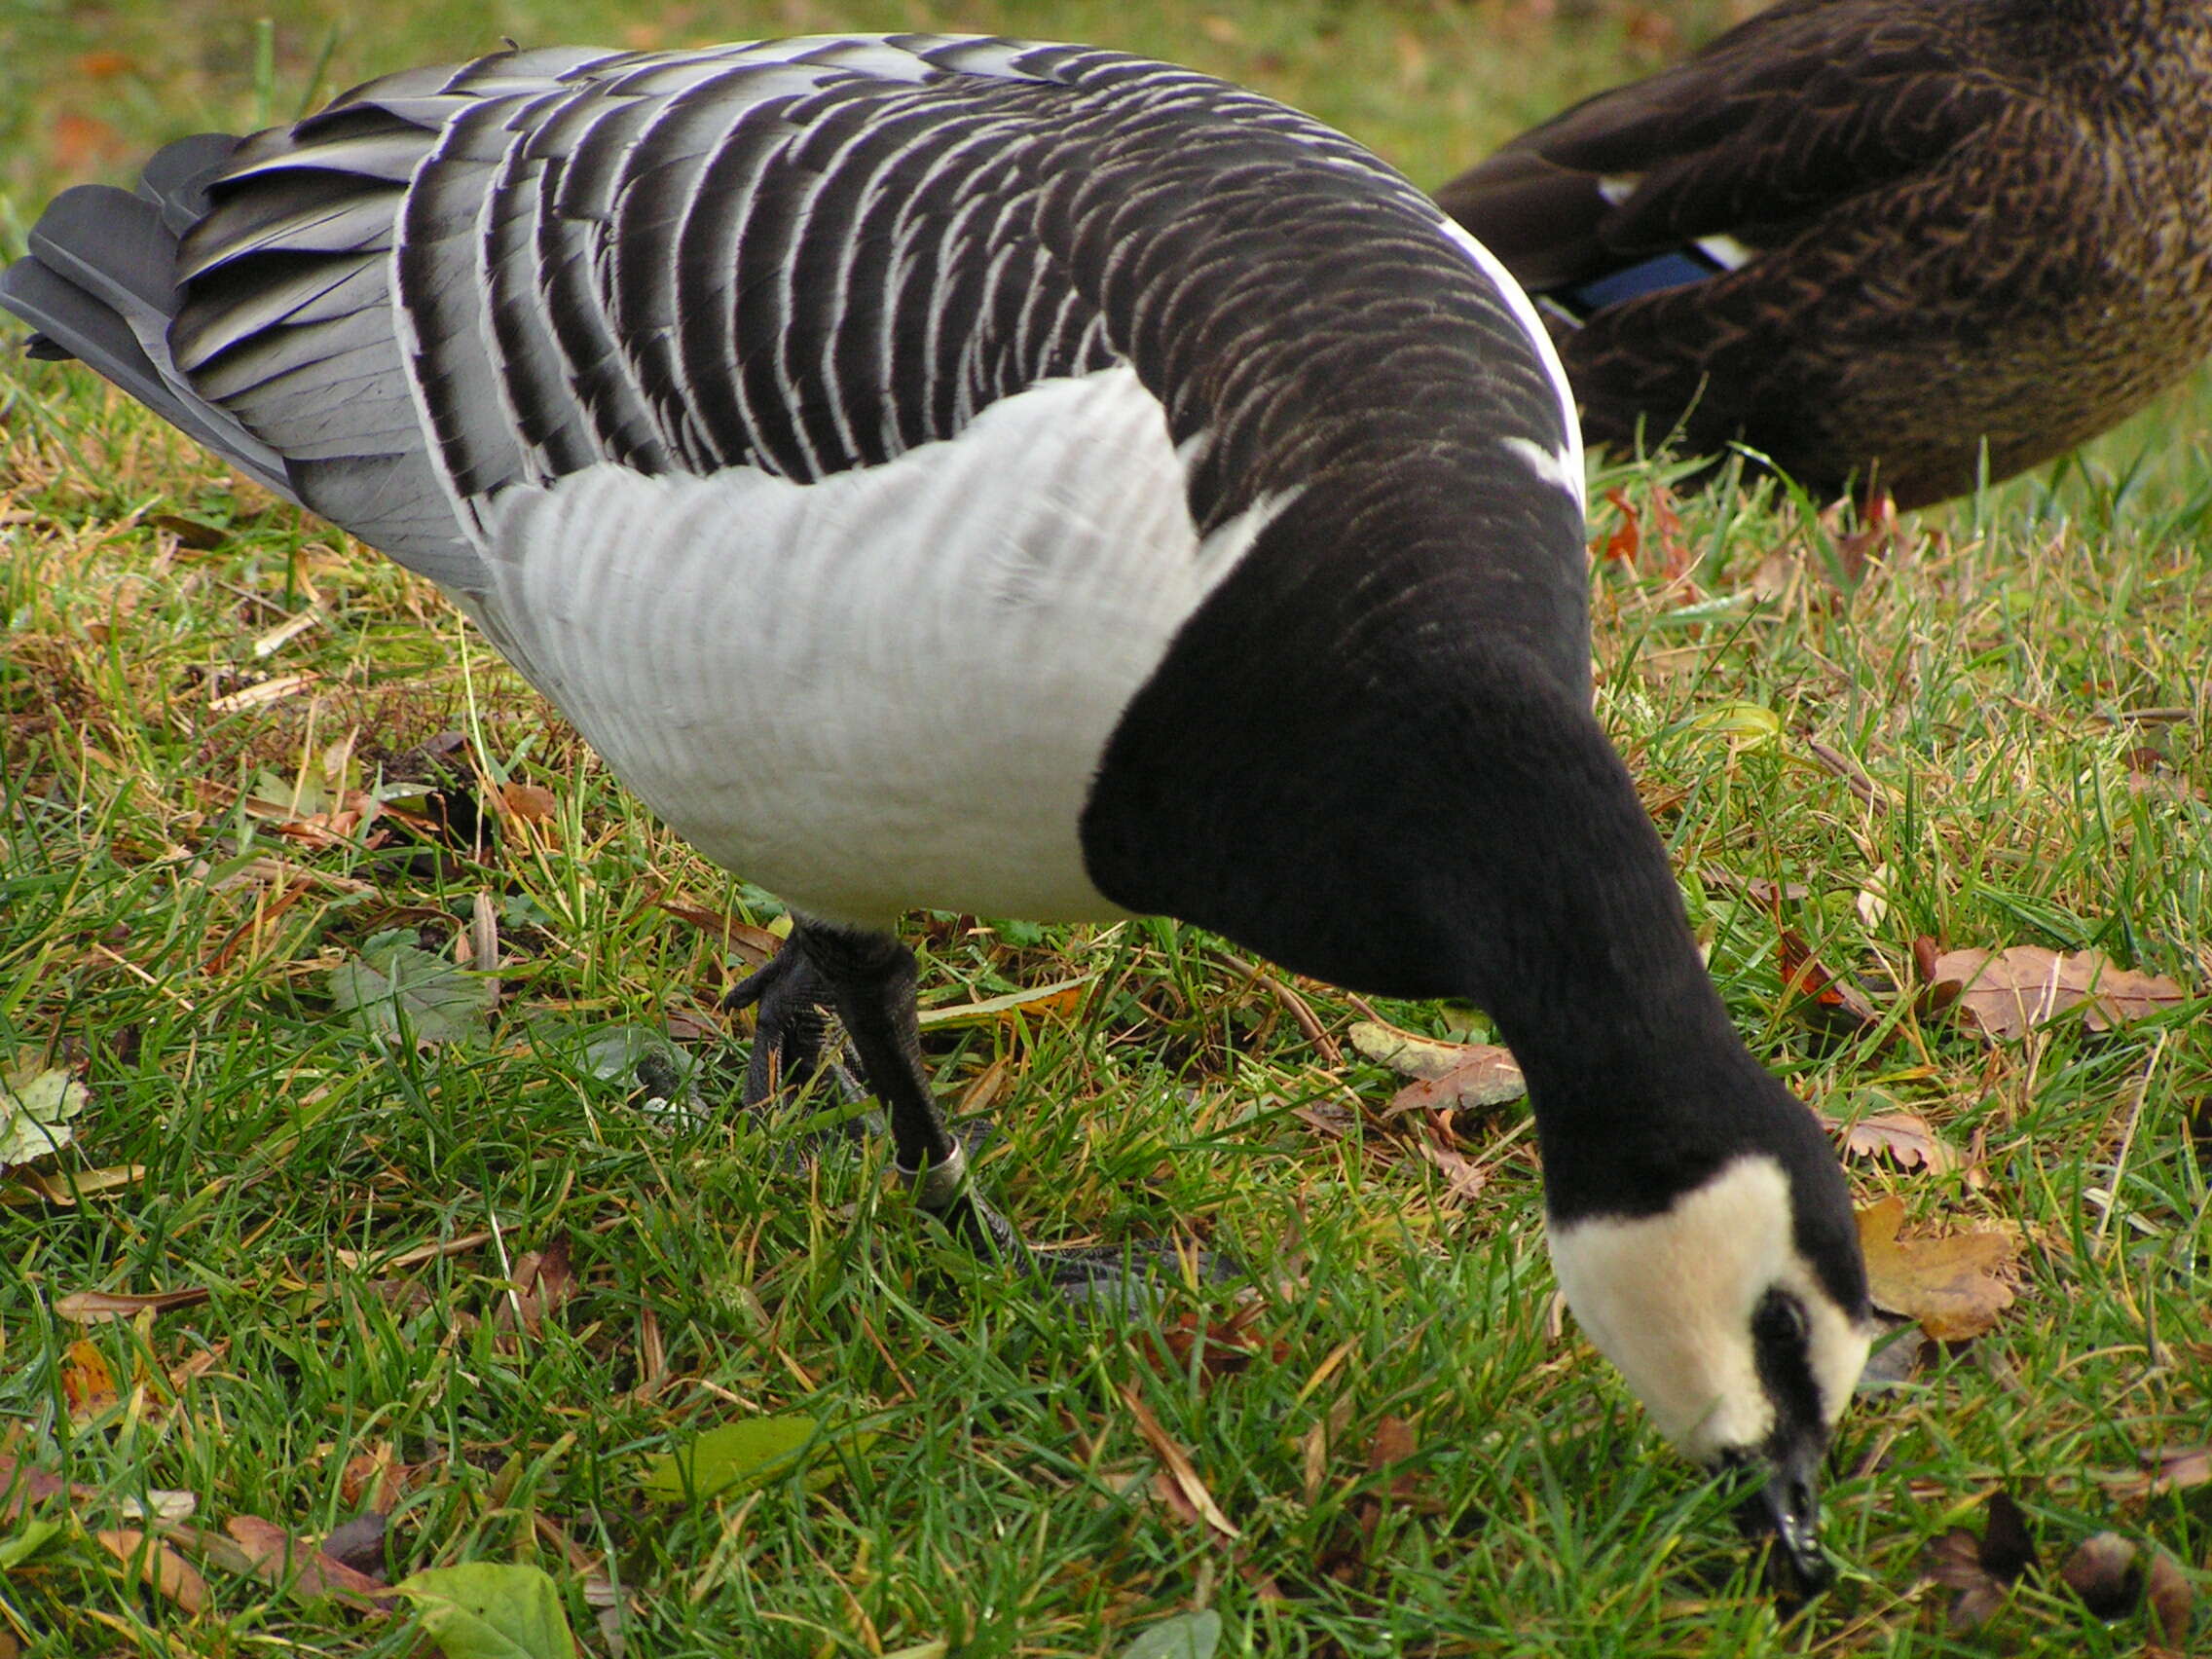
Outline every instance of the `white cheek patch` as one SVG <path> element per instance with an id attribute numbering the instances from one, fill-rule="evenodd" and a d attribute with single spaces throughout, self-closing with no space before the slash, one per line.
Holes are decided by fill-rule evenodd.
<path id="1" fill-rule="evenodd" d="M 1773 1427 L 1773 1408 L 1759 1378 L 1749 1330 L 1753 1308 L 1789 1254 L 1789 1204 L 1787 1175 L 1772 1159 L 1743 1158 L 1665 1211 L 1648 1217 L 1594 1219 L 1549 1230 L 1550 1249 L 1562 1290 L 1578 1322 L 1628 1381 L 1662 1433 L 1688 1456 L 1706 1462 L 1721 1448 L 1761 1443 Z"/>
<path id="2" fill-rule="evenodd" d="M 1760 1376 L 1750 1325 L 1760 1299 L 1777 1286 L 1793 1293 L 1808 1318 L 1808 1359 L 1829 1427 L 1841 1414 L 1866 1357 L 1870 1334 L 1836 1306 L 1795 1248 L 1788 1180 L 1779 1163 L 1766 1156 L 1747 1156 L 1653 1217 L 1594 1219 L 1549 1230 L 1550 1248 L 1560 1285 L 1580 1325 L 1630 1383 L 1663 1434 L 1690 1458 L 1709 1463 L 1724 1450 L 1757 1447 L 1775 1428 L 1775 1406 Z"/>
<path id="3" fill-rule="evenodd" d="M 1873 1328 L 1844 1314 L 1827 1296 L 1814 1292 L 1814 1277 L 1802 1262 L 1792 1262 L 1797 1275 L 1785 1281 L 1799 1291 L 1799 1299 L 1807 1312 L 1810 1328 L 1808 1345 L 1810 1367 L 1821 1396 L 1827 1425 L 1832 1429 L 1856 1389 L 1872 1346 Z"/>

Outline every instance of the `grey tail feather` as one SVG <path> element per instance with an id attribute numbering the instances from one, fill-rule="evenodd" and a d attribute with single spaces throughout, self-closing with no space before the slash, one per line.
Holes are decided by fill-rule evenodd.
<path id="1" fill-rule="evenodd" d="M 143 168 L 136 192 L 160 207 L 164 224 L 179 239 L 208 211 L 208 187 L 243 140 L 234 134 L 211 132 L 193 135 L 167 144 L 150 158 Z"/>
<path id="2" fill-rule="evenodd" d="M 281 456 L 246 431 L 234 417 L 198 396 L 170 360 L 166 332 L 179 304 L 174 275 L 179 239 L 205 208 L 206 187 L 239 141 L 226 134 L 201 134 L 170 144 L 148 161 L 138 195 L 98 184 L 75 187 L 54 199 L 31 231 L 28 255 L 0 273 L 0 305 L 35 329 L 28 353 L 49 360 L 75 357 L 270 489 L 296 502 L 300 499 Z"/>

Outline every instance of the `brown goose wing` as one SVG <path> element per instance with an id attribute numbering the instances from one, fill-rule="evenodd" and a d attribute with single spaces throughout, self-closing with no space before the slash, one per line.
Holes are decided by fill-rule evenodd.
<path id="1" fill-rule="evenodd" d="M 1538 289 L 1573 283 L 1699 238 L 1727 236 L 1753 248 L 1774 245 L 1837 204 L 1930 167 L 2026 94 L 1988 65 L 2006 55 L 1977 38 L 1974 8 L 1874 0 L 1784 0 L 1671 70 L 1590 98 L 1528 132 L 1436 193 L 1442 206 L 1494 251 L 1523 283 Z"/>

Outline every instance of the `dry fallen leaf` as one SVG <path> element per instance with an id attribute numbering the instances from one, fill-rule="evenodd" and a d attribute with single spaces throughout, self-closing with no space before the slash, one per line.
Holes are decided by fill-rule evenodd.
<path id="1" fill-rule="evenodd" d="M 388 1523 L 387 1514 L 371 1510 L 340 1525 L 322 1538 L 316 1546 L 321 1554 L 379 1582 L 383 1582 Z"/>
<path id="2" fill-rule="evenodd" d="M 71 1421 L 81 1423 L 99 1416 L 119 1404 L 120 1395 L 113 1374 L 100 1350 L 92 1342 L 80 1341 L 70 1345 L 65 1356 L 61 1374 L 62 1389 Z"/>
<path id="3" fill-rule="evenodd" d="M 1415 1145 L 1423 1157 L 1444 1175 L 1450 1195 L 1460 1200 L 1472 1199 L 1483 1192 L 1488 1183 L 1488 1171 L 1462 1154 L 1442 1134 L 1434 1135 L 1416 1136 Z"/>
<path id="4" fill-rule="evenodd" d="M 313 673 L 305 672 L 268 678 L 248 684 L 241 689 L 212 698 L 207 707 L 214 714 L 238 713 L 274 702 L 317 682 L 320 677 Z"/>
<path id="5" fill-rule="evenodd" d="M 1226 1319 L 1208 1320 L 1197 1309 L 1187 1309 L 1163 1329 L 1159 1346 L 1140 1338 L 1140 1345 L 1164 1374 L 1188 1374 L 1195 1352 L 1198 1376 L 1203 1382 L 1245 1372 L 1256 1358 L 1266 1354 L 1279 1362 L 1289 1357 L 1289 1344 L 1279 1339 L 1271 1340 L 1254 1328 L 1268 1309 L 1256 1299 L 1237 1306 Z"/>
<path id="6" fill-rule="evenodd" d="M 1910 1113 L 1890 1113 L 1864 1118 L 1850 1125 L 1846 1135 L 1846 1149 L 1852 1155 L 1864 1158 L 1890 1157 L 1900 1168 L 1926 1167 L 1933 1173 L 1942 1173 L 1957 1168 L 1961 1160 L 1948 1144 L 1941 1140 L 1924 1119 Z"/>
<path id="7" fill-rule="evenodd" d="M 1996 1039 L 2017 1038 L 2057 1015 L 2079 1008 L 2087 1029 L 2099 1032 L 2181 1004 L 2188 999 L 2180 985 L 2170 978 L 2120 968 L 2098 950 L 2059 953 L 2041 946 L 2023 945 L 1997 951 L 1974 949 L 1952 951 L 1936 957 L 1927 975 L 1939 998 L 1944 986 L 1957 985 L 1956 1003 L 1975 1028 Z"/>
<path id="8" fill-rule="evenodd" d="M 1672 494 L 1662 485 L 1653 485 L 1646 501 L 1650 518 L 1650 537 L 1660 556 L 1660 572 L 1671 581 L 1683 577 L 1695 560 L 1683 534 L 1681 522 L 1674 507 Z M 1620 521 L 1598 550 L 1601 558 L 1634 568 L 1640 563 L 1646 539 L 1643 516 L 1623 489 L 1607 489 L 1604 499 L 1620 513 Z M 1697 598 L 1695 586 L 1687 583 L 1684 598 Z"/>
<path id="9" fill-rule="evenodd" d="M 2117 1496 L 2124 1499 L 2157 1496 L 2171 1492 L 2212 1484 L 2212 1446 L 2171 1448 L 2145 1455 L 2141 1470 L 2100 1473 L 2097 1478 Z"/>
<path id="10" fill-rule="evenodd" d="M 1414 1427 L 1407 1419 L 1387 1415 L 1379 1420 L 1369 1442 L 1368 1460 L 1370 1477 L 1381 1477 L 1415 1455 L 1419 1446 Z M 1399 1503 L 1417 1496 L 1418 1478 L 1409 1470 L 1392 1475 L 1380 1489 L 1382 1494 Z M 1382 1505 L 1379 1495 L 1362 1498 L 1355 1515 L 1362 1534 L 1371 1541 L 1380 1522 Z"/>
<path id="11" fill-rule="evenodd" d="M 2162 1550 L 2154 1550 L 2147 1589 L 2154 1637 L 2161 1645 L 2176 1655 L 2188 1652 L 2195 1592 L 2187 1573 L 2174 1557 Z"/>
<path id="12" fill-rule="evenodd" d="M 257 1578 L 307 1602 L 328 1597 L 364 1609 L 390 1604 L 397 1597 L 382 1580 L 359 1571 L 267 1521 L 253 1516 L 239 1516 L 227 1521 L 225 1530 L 244 1553 Z"/>
<path id="13" fill-rule="evenodd" d="M 2060 1571 L 2063 1580 L 2093 1615 L 2103 1620 L 2120 1617 L 2134 1603 L 2141 1576 L 2134 1545 L 2118 1533 L 2103 1530 L 2083 1541 Z"/>
<path id="14" fill-rule="evenodd" d="M 340 1494 L 347 1503 L 362 1505 L 374 1513 L 388 1514 L 396 1507 L 399 1499 L 418 1486 L 426 1472 L 432 1472 L 434 1465 L 399 1463 L 390 1441 L 383 1441 L 348 1459 L 340 1473 Z"/>
<path id="15" fill-rule="evenodd" d="M 1132 1384 L 1124 1383 L 1120 1391 L 1141 1434 L 1162 1464 L 1161 1493 L 1178 1513 L 1202 1526 L 1219 1542 L 1234 1543 L 1241 1534 L 1221 1510 L 1181 1447 L 1169 1436 Z"/>
<path id="16" fill-rule="evenodd" d="M 1373 1021 L 1354 1022 L 1347 1034 L 1356 1052 L 1416 1082 L 1395 1095 L 1384 1109 L 1386 1116 L 1414 1110 L 1475 1110 L 1519 1098 L 1527 1092 L 1522 1073 L 1508 1051 L 1495 1045 L 1448 1043 Z"/>
<path id="17" fill-rule="evenodd" d="M 569 1238 L 559 1235 L 543 1251 L 526 1253 L 515 1261 L 513 1286 L 495 1310 L 492 1323 L 500 1334 L 496 1341 L 501 1351 L 514 1352 L 519 1346 L 516 1330 L 531 1337 L 540 1335 L 546 1316 L 559 1310 L 575 1293 L 576 1283 L 571 1263 Z"/>
<path id="18" fill-rule="evenodd" d="M 1895 882 L 1895 875 L 1891 866 L 1882 864 L 1869 873 L 1862 885 L 1855 901 L 1855 910 L 1869 934 L 1880 931 L 1889 913 L 1891 892 Z"/>
<path id="19" fill-rule="evenodd" d="M 537 785 L 518 782 L 508 782 L 498 789 L 493 802 L 504 815 L 524 823 L 538 824 L 550 821 L 557 816 L 558 802 L 553 792 Z"/>
<path id="20" fill-rule="evenodd" d="M 1811 897 L 1812 889 L 1809 884 L 1797 881 L 1778 881 L 1766 877 L 1744 878 L 1721 866 L 1704 866 L 1699 868 L 1700 879 L 1708 885 L 1738 894 L 1769 911 L 1778 911 L 1781 904 L 1799 903 Z"/>
<path id="21" fill-rule="evenodd" d="M 1090 975 L 968 1003 L 921 1010 L 917 1018 L 922 1029 L 941 1029 L 996 1023 L 1014 1023 L 1029 1015 L 1053 1015 L 1070 1019 L 1079 1012 L 1092 979 Z"/>
<path id="22" fill-rule="evenodd" d="M 75 1489 L 57 1477 L 0 1453 L 0 1521 L 13 1521 L 34 1505 L 66 1491 L 73 1496 L 92 1496 L 91 1489 Z"/>
<path id="23" fill-rule="evenodd" d="M 356 1251 L 334 1246 L 330 1252 L 334 1260 L 350 1271 L 356 1271 L 364 1265 L 372 1263 L 386 1271 L 402 1270 L 431 1260 L 466 1253 L 491 1240 L 494 1235 L 490 1231 L 480 1231 L 440 1242 L 422 1245 L 388 1256 L 377 1251 Z"/>
<path id="24" fill-rule="evenodd" d="M 1892 1197 L 1857 1213 L 1872 1299 L 1879 1308 L 1915 1319 L 1930 1337 L 1939 1341 L 1962 1341 L 1991 1329 L 2015 1297 L 2010 1283 L 2002 1275 L 2017 1261 L 2018 1243 L 2011 1235 L 1995 1232 L 1972 1232 L 1927 1239 L 1904 1239 L 1898 1236 L 1905 1216 L 1901 1199 Z"/>
<path id="25" fill-rule="evenodd" d="M 724 948 L 744 956 L 754 965 L 763 964 L 777 954 L 785 941 L 775 934 L 700 905 L 663 899 L 656 902 L 659 908 L 700 930 L 720 939 Z"/>
<path id="26" fill-rule="evenodd" d="M 63 1069 L 43 1067 L 34 1059 L 0 1072 L 0 1168 L 25 1163 L 68 1146 L 75 1138 L 77 1119 L 90 1101 L 89 1091 Z"/>
<path id="27" fill-rule="evenodd" d="M 1410 1078 L 1431 1080 L 1448 1075 L 1462 1058 L 1467 1046 L 1425 1037 L 1375 1021 L 1354 1021 L 1346 1034 L 1354 1050 L 1371 1060 Z"/>
<path id="28" fill-rule="evenodd" d="M 1836 1036 L 1848 1036 L 1876 1027 L 1881 1017 L 1868 997 L 1845 977 L 1832 973 L 1815 957 L 1809 944 L 1794 929 L 1784 927 L 1778 932 L 1778 956 L 1785 991 L 1799 998 L 1790 1011 L 1809 1025 Z"/>
<path id="29" fill-rule="evenodd" d="M 72 1293 L 55 1302 L 54 1312 L 66 1319 L 82 1323 L 117 1318 L 130 1318 L 143 1311 L 159 1313 L 203 1305 L 211 1300 L 211 1291 L 203 1287 L 191 1287 L 166 1292 L 131 1294 L 96 1291 Z"/>
<path id="30" fill-rule="evenodd" d="M 133 1529 L 95 1531 L 94 1539 L 127 1567 L 134 1567 L 145 1581 L 188 1614 L 198 1614 L 208 1603 L 207 1588 L 200 1573 L 165 1543 L 149 1540 L 143 1531 Z"/>
<path id="31" fill-rule="evenodd" d="M 1523 1072 L 1508 1050 L 1496 1045 L 1465 1045 L 1456 1065 L 1439 1076 L 1419 1079 L 1398 1091 L 1382 1109 L 1385 1117 L 1413 1111 L 1474 1111 L 1523 1098 L 1528 1091 Z"/>
<path id="32" fill-rule="evenodd" d="M 1953 1528 L 1930 1547 L 1924 1569 L 1935 1582 L 1960 1591 L 1949 1616 L 1954 1630 L 1966 1631 L 1979 1626 L 2004 1603 L 2011 1584 L 2036 1564 L 2036 1554 L 2018 1504 L 2005 1492 L 1998 1491 L 1989 1497 L 1985 1534 L 1978 1538 L 1966 1528 Z"/>
<path id="33" fill-rule="evenodd" d="M 145 1178 L 146 1166 L 132 1163 L 94 1170 L 61 1170 L 50 1175 L 26 1168 L 11 1172 L 11 1185 L 0 1192 L 0 1204 L 17 1205 L 42 1201 L 57 1207 L 74 1207 L 82 1198 L 113 1194 Z"/>
<path id="34" fill-rule="evenodd" d="M 136 1521 L 152 1521 L 159 1527 L 189 1520 L 197 1511 L 198 1497 L 194 1492 L 166 1489 L 149 1489 L 143 1497 L 126 1496 L 118 1500 L 118 1510 L 127 1519 Z"/>
<path id="35" fill-rule="evenodd" d="M 1931 1346 L 1924 1332 L 1910 1320 L 1879 1321 L 1885 1327 L 1877 1337 L 1877 1344 L 1856 1384 L 1855 1393 L 1872 1395 L 1894 1390 L 1909 1382 L 1918 1373 Z"/>

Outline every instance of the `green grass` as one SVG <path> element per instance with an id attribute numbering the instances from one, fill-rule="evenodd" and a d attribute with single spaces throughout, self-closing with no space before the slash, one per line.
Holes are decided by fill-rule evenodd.
<path id="1" fill-rule="evenodd" d="M 0 1453 L 81 1487 L 63 1532 L 0 1579 L 0 1654 L 413 1653 L 412 1626 L 293 1597 L 202 1555 L 209 1601 L 196 1615 L 145 1588 L 94 1537 L 152 1491 L 191 1493 L 203 1529 L 253 1516 L 311 1538 L 387 1499 L 389 1569 L 520 1559 L 553 1571 L 589 1651 L 606 1652 L 584 1588 L 611 1577 L 628 1655 L 1110 1654 L 1172 1610 L 1218 1606 L 1233 1654 L 2133 1653 L 2147 1617 L 2090 1618 L 2049 1570 L 2101 1528 L 2169 1550 L 2205 1581 L 2212 1487 L 2141 1497 L 2097 1477 L 2208 1436 L 2207 1121 L 2212 1037 L 2202 1003 L 2100 1036 L 2068 1025 L 1993 1048 L 1912 1009 L 1912 944 L 2089 946 L 2199 991 L 2212 985 L 2211 487 L 2198 385 L 2048 474 L 1919 518 L 1855 590 L 1828 580 L 1833 535 L 1788 502 L 1720 496 L 1680 504 L 1694 594 L 1647 564 L 1596 579 L 1604 709 L 1668 837 L 1728 1000 L 1758 1051 L 1834 1117 L 1911 1109 L 1974 1164 L 1974 1179 L 1854 1163 L 1862 1199 L 1898 1193 L 1922 1229 L 2017 1223 L 2028 1241 L 2018 1301 L 1995 1329 L 1846 1419 L 1828 1506 L 1844 1585 L 1788 1623 L 1749 1579 L 1719 1493 L 1670 1458 L 1572 1327 L 1554 1337 L 1528 1124 L 1513 1107 L 1454 1126 L 1490 1184 L 1460 1201 L 1380 1109 L 1395 1080 L 1309 1039 L 1286 1002 L 1195 931 L 1158 922 L 1072 932 L 916 917 L 927 1001 L 950 1005 L 1088 976 L 1080 1015 L 949 1029 L 929 1040 L 941 1092 L 998 1123 L 982 1176 L 1031 1237 L 1057 1242 L 1177 1235 L 1255 1266 L 1246 1367 L 1209 1377 L 1157 1330 L 1231 1309 L 1183 1293 L 1124 1331 L 992 1282 L 912 1218 L 873 1152 L 795 1164 L 773 1130 L 725 1111 L 746 1030 L 715 1012 L 734 964 L 659 898 L 772 921 L 773 902 L 706 866 L 626 796 L 424 585 L 252 490 L 84 376 L 5 357 L 0 384 L 0 1054 L 69 1066 L 93 1091 L 77 1146 L 33 1167 L 63 1199 L 94 1170 L 130 1172 L 74 1203 L 0 1186 Z M 668 42 L 844 25 L 1001 28 L 1161 51 L 1255 83 L 1348 127 L 1430 183 L 1556 102 L 1657 59 L 1647 16 L 1620 6 L 1234 4 L 790 4 L 634 13 L 585 6 L 275 6 L 275 73 L 257 89 L 250 17 L 228 7 L 17 5 L 0 57 L 0 227 L 23 225 L 50 190 L 198 125 L 236 125 L 320 93 L 378 71 L 517 38 Z M 342 778 L 359 787 L 442 730 L 469 732 L 482 769 L 552 792 L 552 821 L 508 824 L 479 858 L 284 836 L 237 798 Z M 502 1006 L 481 1041 L 417 1051 L 379 1043 L 332 1008 L 328 971 L 394 927 L 451 958 L 481 895 L 500 920 Z M 647 1459 L 719 1423 L 786 1411 L 832 1424 L 830 1477 L 670 1505 L 643 1492 Z M 1990 1625 L 1958 1634 L 1917 1569 L 1929 1543 L 2002 1486 L 2025 1505 L 2047 1566 Z M 1881 1030 L 1822 1039 L 1792 1014 L 1758 879 L 1804 884 L 1782 917 L 1828 966 L 1875 988 Z M 674 1030 L 711 1111 L 669 1119 L 589 1060 L 595 1035 Z M 1161 1497 L 1129 1390 L 1188 1455 L 1239 1538 L 1216 1543 Z M 522 1258 L 560 1242 L 571 1252 L 574 1294 L 519 1341 L 500 1315 Z M 71 1293 L 197 1288 L 204 1305 L 86 1326 L 55 1311 Z M 1363 1009 L 1325 985 L 1294 986 L 1334 1045 Z M 1715 717 L 1733 703 L 1772 711 L 1779 736 L 1747 744 Z M 1384 1004 L 1407 1027 L 1464 1034 L 1463 1010 Z M 271 674 L 316 677 L 258 707 L 219 704 Z M 1610 476 L 1648 526 L 1657 472 Z M 1727 15 L 1703 3 L 1673 12 L 1686 42 Z M 490 1240 L 403 1267 L 392 1257 L 484 1232 Z M 312 608 L 317 620 L 262 657 L 254 644 Z M 1882 868 L 1887 911 L 1858 903 Z"/>

